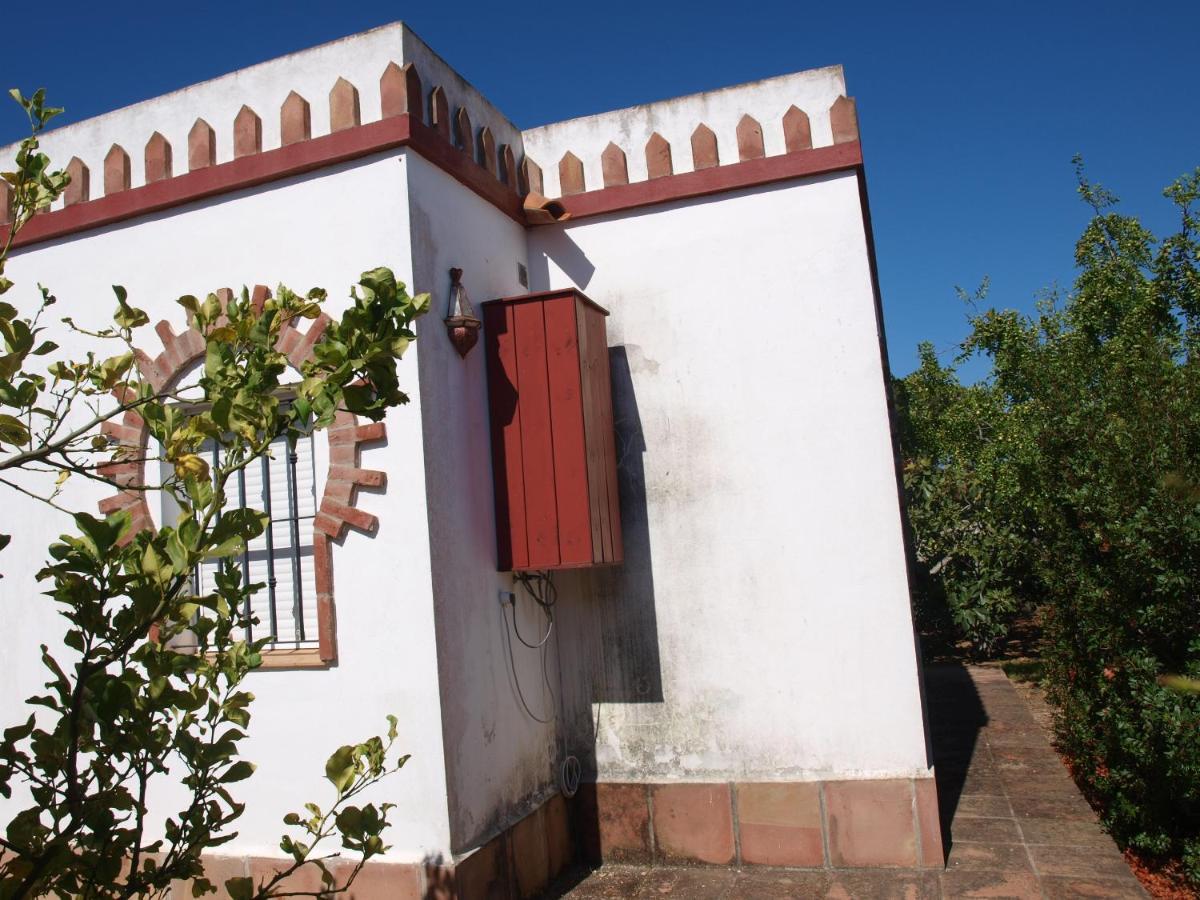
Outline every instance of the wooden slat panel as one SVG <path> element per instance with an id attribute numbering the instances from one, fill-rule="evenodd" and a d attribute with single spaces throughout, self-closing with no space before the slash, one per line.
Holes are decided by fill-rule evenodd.
<path id="1" fill-rule="evenodd" d="M 524 488 L 530 568 L 547 568 L 559 565 L 556 493 L 543 304 L 539 302 L 515 303 L 513 311 L 516 336 L 517 388 L 520 410 L 520 431 L 525 480 Z"/>
<path id="2" fill-rule="evenodd" d="M 582 307 L 586 324 L 588 348 L 589 389 L 586 401 L 591 410 L 590 416 L 592 429 L 588 436 L 589 451 L 595 458 L 594 469 L 596 477 L 591 486 L 592 494 L 591 500 L 597 507 L 600 521 L 601 551 L 593 561 L 600 563 L 612 559 L 611 526 L 611 512 L 607 499 L 609 473 L 604 453 L 605 439 L 605 417 L 603 407 L 603 386 L 609 378 L 606 341 L 604 331 L 603 314 L 589 307 Z"/>
<path id="3" fill-rule="evenodd" d="M 486 360 L 488 373 L 497 539 L 498 567 L 500 571 L 527 568 L 529 564 L 526 523 L 519 405 L 518 407 L 516 350 L 512 307 L 506 303 L 484 306 Z"/>
<path id="4" fill-rule="evenodd" d="M 572 295 L 544 302 L 550 410 L 552 429 L 560 559 L 563 565 L 577 565 L 592 562 L 588 483 L 585 448 L 578 335 L 576 323 L 576 301 Z"/>
<path id="5" fill-rule="evenodd" d="M 585 436 L 585 459 L 589 490 L 589 514 L 592 561 L 600 561 L 603 557 L 601 506 L 598 500 L 602 493 L 597 486 L 603 485 L 602 460 L 594 437 L 597 432 L 596 413 L 592 389 L 595 379 L 588 335 L 589 327 L 589 310 L 581 301 L 575 300 L 581 376 L 581 404 Z"/>
<path id="6" fill-rule="evenodd" d="M 611 369 L 607 345 L 605 316 L 596 311 L 593 316 L 598 352 L 597 370 L 598 377 L 600 424 L 599 440 L 605 477 L 606 490 L 607 520 L 610 529 L 604 562 L 617 563 L 623 561 L 623 546 L 619 502 L 619 484 L 617 478 L 617 459 L 615 443 L 615 424 L 613 418 L 611 381 Z"/>

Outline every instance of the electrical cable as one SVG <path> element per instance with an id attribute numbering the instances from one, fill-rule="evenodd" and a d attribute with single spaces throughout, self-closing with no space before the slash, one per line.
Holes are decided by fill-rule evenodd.
<path id="1" fill-rule="evenodd" d="M 509 633 L 507 614 L 502 611 L 502 615 L 504 619 L 504 632 L 510 665 L 514 684 L 519 700 L 527 715 L 540 724 L 551 724 L 558 717 L 556 712 L 548 718 L 542 718 L 533 712 L 524 696 L 515 664 L 515 657 Z M 546 670 L 545 661 L 546 650 L 543 644 L 541 650 L 543 677 L 549 689 L 548 677 L 544 674 Z M 514 602 L 514 624 L 516 612 Z M 554 699 L 554 695 L 551 690 L 551 698 Z"/>
<path id="2" fill-rule="evenodd" d="M 557 720 L 563 722 L 562 698 L 563 684 L 560 645 L 556 642 L 556 662 L 560 689 L 556 696 L 548 671 L 548 644 L 555 629 L 554 607 L 557 602 L 557 588 L 549 571 L 514 573 L 514 580 L 520 583 L 548 619 L 544 636 L 536 643 L 527 642 L 519 631 L 515 595 L 512 600 L 512 631 L 524 647 L 540 651 L 543 682 L 556 710 L 549 718 L 538 717 L 530 708 L 524 696 L 516 669 L 512 643 L 508 631 L 508 613 L 502 611 L 506 643 L 513 678 L 519 700 L 527 715 L 540 724 L 549 724 Z M 577 757 L 567 753 L 563 736 L 560 728 L 556 738 L 563 756 L 558 772 L 559 791 L 569 800 L 577 794 L 582 776 L 582 766 Z"/>
<path id="3" fill-rule="evenodd" d="M 551 572 L 547 570 L 542 571 L 514 573 L 514 577 L 525 589 L 536 603 L 544 609 L 549 609 L 557 603 L 557 587 L 554 585 Z"/>
<path id="4" fill-rule="evenodd" d="M 578 790 L 581 779 L 582 771 L 580 762 L 574 755 L 567 755 L 560 766 L 559 788 L 563 795 L 568 799 L 574 797 Z"/>
<path id="5" fill-rule="evenodd" d="M 552 613 L 547 609 L 542 610 L 547 614 L 548 625 L 544 636 L 536 643 L 531 643 L 525 640 L 518 630 L 516 610 L 514 602 L 512 621 L 513 630 L 521 644 L 530 649 L 540 649 L 545 646 L 554 630 L 554 619 Z"/>

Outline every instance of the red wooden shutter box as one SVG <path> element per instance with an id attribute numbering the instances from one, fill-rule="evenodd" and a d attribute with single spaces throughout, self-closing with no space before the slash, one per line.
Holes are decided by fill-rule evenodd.
<path id="1" fill-rule="evenodd" d="M 610 373 L 605 323 L 607 312 L 577 290 L 566 289 L 489 301 L 482 304 L 489 394 L 499 571 L 543 570 L 620 563 L 623 557 L 619 511 Z"/>

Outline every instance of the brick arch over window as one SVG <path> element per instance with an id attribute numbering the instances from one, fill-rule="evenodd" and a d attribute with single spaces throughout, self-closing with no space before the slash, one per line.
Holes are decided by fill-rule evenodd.
<path id="1" fill-rule="evenodd" d="M 378 517 L 356 508 L 358 487 L 386 487 L 386 472 L 359 468 L 361 446 L 385 440 L 387 430 L 383 422 L 360 424 L 355 415 L 340 410 L 328 430 L 329 464 L 323 492 L 313 524 L 313 555 L 318 619 L 319 665 L 330 665 L 336 661 L 335 623 L 333 598 L 332 543 L 342 541 L 349 527 L 373 535 L 378 527 Z M 120 455 L 100 467 L 101 473 L 128 488 L 98 502 L 103 515 L 124 509 L 131 512 L 134 532 L 155 527 L 144 491 L 131 488 L 145 483 L 145 452 L 149 436 L 147 425 L 135 410 L 127 410 L 120 421 L 111 420 L 102 424 L 102 434 L 136 458 L 130 460 Z M 194 326 L 177 335 L 169 322 L 163 319 L 154 327 L 165 349 L 154 358 L 139 348 L 134 351 L 140 375 L 159 391 L 175 382 L 205 353 L 205 339 Z M 311 355 L 331 318 L 322 312 L 302 333 L 291 320 L 282 327 L 276 346 L 297 370 Z M 287 662 L 292 650 L 269 651 L 264 657 L 267 665 L 304 665 L 306 661 Z M 259 309 L 271 293 L 261 284 L 252 292 L 252 301 Z M 232 298 L 232 292 L 225 288 L 216 293 L 223 306 Z"/>

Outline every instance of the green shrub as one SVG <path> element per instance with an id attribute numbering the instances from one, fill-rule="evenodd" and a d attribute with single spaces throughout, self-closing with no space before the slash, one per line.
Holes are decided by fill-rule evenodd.
<path id="1" fill-rule="evenodd" d="M 1136 219 L 1115 213 L 1113 196 L 1080 176 L 1080 193 L 1095 213 L 1076 246 L 1077 279 L 1069 295 L 1044 299 L 1033 317 L 990 308 L 973 314 L 961 355 L 984 354 L 992 366 L 988 379 L 965 386 L 925 348 L 920 369 L 898 384 L 909 513 L 920 567 L 942 593 L 955 626 L 982 650 L 994 646 L 1014 611 L 1035 601 L 1042 609 L 1046 681 L 1057 710 L 1059 739 L 1118 840 L 1147 852 L 1181 857 L 1192 876 L 1200 881 L 1200 695 L 1163 684 L 1164 675 L 1200 676 L 1200 252 L 1193 206 L 1200 197 L 1200 170 L 1165 191 L 1182 213 L 1180 231 L 1158 242 Z"/>

